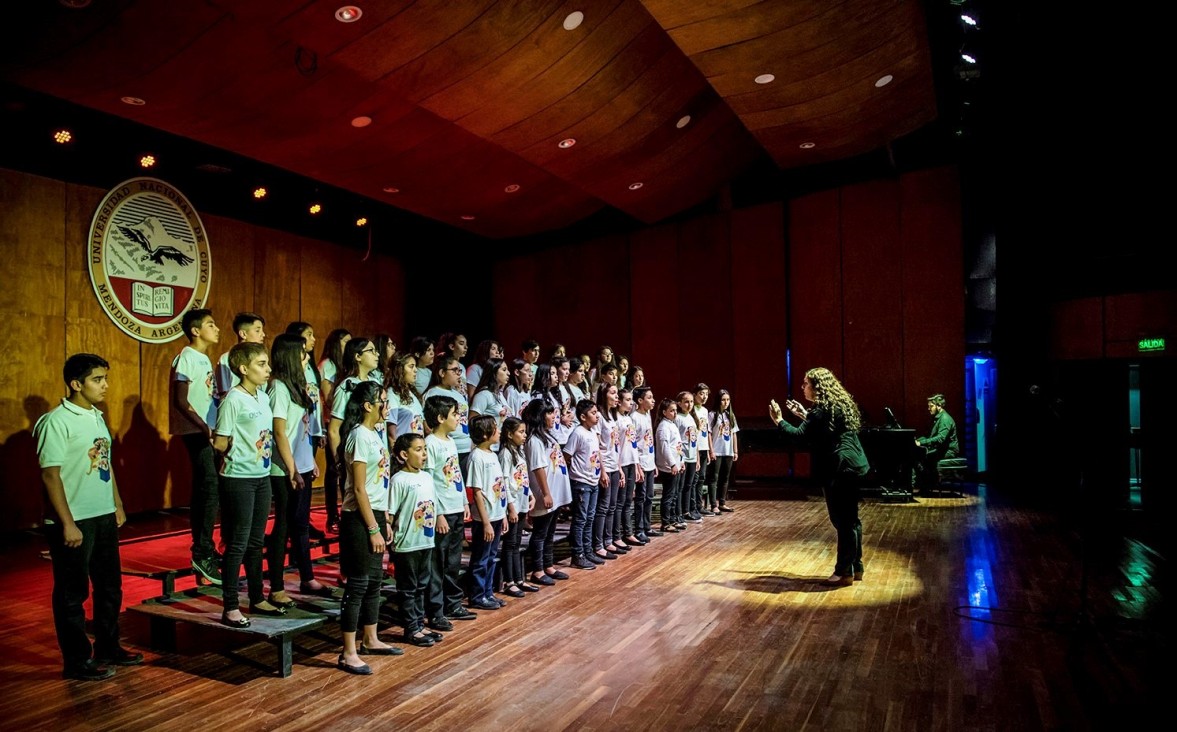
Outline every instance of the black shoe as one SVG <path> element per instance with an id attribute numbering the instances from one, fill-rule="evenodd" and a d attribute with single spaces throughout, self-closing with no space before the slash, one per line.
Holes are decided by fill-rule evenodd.
<path id="1" fill-rule="evenodd" d="M 582 556 L 576 556 L 571 563 L 571 567 L 584 570 L 592 570 L 596 568 L 596 563 L 590 561 Z"/>
<path id="2" fill-rule="evenodd" d="M 534 585 L 527 582 L 522 582 L 517 587 L 525 593 L 532 593 L 539 592 L 540 587 Z"/>
<path id="3" fill-rule="evenodd" d="M 63 679 L 83 680 L 91 681 L 108 679 L 115 674 L 115 669 L 101 665 L 93 659 L 89 659 L 82 663 L 67 666 L 63 669 L 62 676 Z"/>
<path id="4" fill-rule="evenodd" d="M 424 633 L 424 635 L 434 640 L 435 644 L 444 641 L 444 636 L 440 633 L 428 631 Z"/>
<path id="5" fill-rule="evenodd" d="M 446 617 L 450 620 L 465 621 L 470 620 L 474 620 L 477 618 L 477 614 L 471 612 L 464 607 L 459 606 L 453 610 L 446 613 Z"/>
<path id="6" fill-rule="evenodd" d="M 433 630 L 444 631 L 451 631 L 454 627 L 452 623 L 449 619 L 443 616 L 438 616 L 427 621 L 426 625 Z"/>
<path id="7" fill-rule="evenodd" d="M 133 653 L 122 648 L 119 648 L 111 653 L 104 653 L 96 654 L 96 662 L 101 666 L 135 666 L 143 663 L 144 657 L 142 653 Z"/>
<path id="8" fill-rule="evenodd" d="M 661 536 L 665 534 L 678 533 L 679 529 L 672 525 L 665 525 L 661 527 L 661 531 L 650 531 L 651 535 Z"/>
<path id="9" fill-rule="evenodd" d="M 358 655 L 400 656 L 405 652 L 402 649 L 394 647 L 372 648 L 367 648 L 361 643 L 358 648 Z"/>
<path id="10" fill-rule="evenodd" d="M 545 572 L 545 576 L 548 576 L 556 580 L 567 580 L 570 578 L 569 575 L 559 570 L 554 570 L 550 575 Z"/>
<path id="11" fill-rule="evenodd" d="M 730 513 L 734 512 L 734 509 L 725 505 L 722 505 L 719 507 L 719 511 L 725 513 Z"/>
<path id="12" fill-rule="evenodd" d="M 250 620 L 248 617 L 244 617 L 238 620 L 229 619 L 227 615 L 223 614 L 220 620 L 221 624 L 234 629 L 245 629 L 250 627 Z"/>
<path id="13" fill-rule="evenodd" d="M 595 565 L 602 565 L 606 563 L 606 561 L 604 557 L 597 556 L 595 553 L 591 552 L 584 556 L 584 559 Z"/>
<path id="14" fill-rule="evenodd" d="M 501 608 L 498 602 L 484 598 L 479 598 L 470 602 L 470 607 L 482 610 L 497 610 Z"/>
<path id="15" fill-rule="evenodd" d="M 333 590 L 330 586 L 324 585 L 317 589 L 312 588 L 305 584 L 300 584 L 300 594 L 329 598 L 333 598 L 334 596 Z"/>
<path id="16" fill-rule="evenodd" d="M 641 538 L 636 536 L 631 535 L 625 539 L 626 545 L 631 548 L 638 546 L 645 546 L 648 542 Z"/>
<path id="17" fill-rule="evenodd" d="M 207 557 L 202 559 L 192 559 L 191 566 L 193 570 L 207 581 L 213 585 L 220 586 L 222 582 L 219 566 L 215 559 L 211 557 Z"/>
<path id="18" fill-rule="evenodd" d="M 597 560 L 614 560 L 618 558 L 618 555 L 611 551 L 605 550 L 605 554 L 599 554 L 595 552 L 590 556 L 590 560 L 592 560 L 591 557 L 596 557 Z"/>
<path id="19" fill-rule="evenodd" d="M 288 610 L 296 607 L 297 603 L 293 600 L 289 600 L 284 602 L 278 601 L 274 599 L 273 594 L 267 598 L 267 602 L 276 607 Z"/>
<path id="20" fill-rule="evenodd" d="M 614 544 L 612 549 L 606 548 L 606 551 L 611 551 L 616 554 L 627 554 L 631 549 L 627 546 L 615 543 Z"/>
<path id="21" fill-rule="evenodd" d="M 326 532 L 338 535 L 340 530 L 339 519 L 335 518 L 336 519 L 328 519 L 326 526 Z"/>
<path id="22" fill-rule="evenodd" d="M 525 593 L 523 589 L 517 586 L 511 586 L 504 588 L 503 593 L 507 595 L 512 597 L 519 598 L 523 597 Z"/>
<path id="23" fill-rule="evenodd" d="M 556 580 L 546 574 L 542 574 L 538 577 L 532 575 L 529 580 L 532 583 L 543 586 L 552 586 L 556 584 Z"/>
<path id="24" fill-rule="evenodd" d="M 324 530 L 318 529 L 316 526 L 312 525 L 308 529 L 308 535 L 310 539 L 315 540 L 322 540 L 326 538 Z"/>
<path id="25" fill-rule="evenodd" d="M 647 540 L 652 537 L 660 537 L 664 536 L 664 532 L 654 529 L 652 529 L 639 535 L 640 539 Z"/>
<path id="26" fill-rule="evenodd" d="M 265 616 L 278 617 L 286 615 L 287 611 L 286 607 L 273 606 L 270 608 L 263 608 L 259 605 L 250 604 L 250 613 L 253 615 L 261 615 Z"/>
<path id="27" fill-rule="evenodd" d="M 337 668 L 351 674 L 358 675 L 371 675 L 372 671 L 369 665 L 365 664 L 358 666 L 351 666 L 346 663 L 341 654 L 337 661 Z"/>
<path id="28" fill-rule="evenodd" d="M 410 633 L 406 633 L 404 636 L 404 642 L 419 647 L 432 647 L 435 643 L 434 639 L 429 635 L 425 634 L 421 635 L 417 635 Z"/>

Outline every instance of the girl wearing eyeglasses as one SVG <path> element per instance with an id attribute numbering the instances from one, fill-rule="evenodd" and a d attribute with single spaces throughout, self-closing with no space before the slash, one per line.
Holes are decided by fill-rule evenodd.
<path id="1" fill-rule="evenodd" d="M 449 356 L 438 359 L 430 388 L 424 394 L 425 402 L 432 396 L 447 396 L 454 399 L 457 404 L 459 426 L 451 435 L 459 456 L 463 476 L 473 447 L 469 431 L 469 405 L 466 393 L 460 387 L 463 367 L 456 358 Z"/>

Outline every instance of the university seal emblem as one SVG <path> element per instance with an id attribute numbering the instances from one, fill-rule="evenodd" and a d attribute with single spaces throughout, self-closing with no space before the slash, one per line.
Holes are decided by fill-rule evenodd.
<path id="1" fill-rule="evenodd" d="M 135 178 L 117 185 L 103 199 L 93 217 L 88 242 L 88 268 L 95 293 L 103 309 L 121 330 L 140 341 L 152 343 L 168 342 L 182 335 L 181 319 L 187 310 L 204 306 L 211 282 L 211 257 L 204 227 L 197 213 L 185 196 L 167 183 L 153 178 Z"/>

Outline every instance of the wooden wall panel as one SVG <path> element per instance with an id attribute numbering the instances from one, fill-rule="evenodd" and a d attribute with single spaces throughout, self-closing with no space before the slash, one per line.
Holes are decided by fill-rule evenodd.
<path id="1" fill-rule="evenodd" d="M 215 320 L 221 331 L 220 341 L 212 357 L 215 365 L 221 354 L 230 350 L 238 341 L 232 326 L 234 317 L 240 312 L 256 312 L 255 281 L 257 274 L 255 267 L 255 237 L 251 227 L 244 223 L 218 216 L 202 216 L 209 239 L 212 258 L 212 278 L 206 307 L 213 309 Z M 266 319 L 267 336 L 271 335 L 275 326 L 267 314 L 258 312 Z"/>
<path id="2" fill-rule="evenodd" d="M 339 285 L 341 272 L 350 262 L 345 262 L 333 254 L 337 248 L 323 241 L 301 240 L 300 290 L 301 296 L 300 319 L 309 323 L 314 327 L 318 339 L 324 344 L 331 330 L 342 327 L 352 330 L 355 326 L 342 322 L 342 291 Z"/>
<path id="3" fill-rule="evenodd" d="M 827 367 L 840 376 L 843 372 L 843 282 L 841 266 L 840 192 L 833 190 L 813 194 L 791 201 L 789 205 L 788 284 L 788 310 L 791 338 L 791 355 L 792 375 L 788 390 L 794 398 L 801 399 L 801 382 L 806 370 L 818 366 Z"/>
<path id="4" fill-rule="evenodd" d="M 883 180 L 847 187 L 842 190 L 842 282 L 849 283 L 843 290 L 843 318 L 844 363 L 842 372 L 837 374 L 858 402 L 865 425 L 885 425 L 884 407 L 896 408 L 904 402 L 903 375 L 902 260 L 900 246 L 899 187 L 895 180 Z"/>
<path id="5" fill-rule="evenodd" d="M 36 420 L 59 403 L 65 392 L 61 370 L 65 355 L 65 281 L 61 274 L 65 254 L 63 209 L 66 185 L 57 181 L 0 170 L 0 248 L 4 282 L 0 290 L 0 312 L 3 316 L 6 340 L 6 367 L 0 371 L 0 491 L 5 507 L 0 520 L 0 528 L 8 529 L 33 525 L 42 519 L 43 491 L 32 432 Z"/>
<path id="6" fill-rule="evenodd" d="M 680 385 L 680 317 L 674 279 L 678 269 L 678 228 L 672 224 L 641 229 L 630 236 L 630 303 L 632 330 L 631 359 L 633 364 L 643 366 L 647 381 L 658 399 L 668 395 Z"/>
<path id="7" fill-rule="evenodd" d="M 788 346 L 787 320 L 789 291 L 787 287 L 784 234 L 785 216 L 782 204 L 774 203 L 731 212 L 731 322 L 733 365 L 732 393 L 737 415 L 763 417 L 769 399 L 787 392 L 785 369 Z"/>
<path id="8" fill-rule="evenodd" d="M 254 279 L 253 299 L 256 312 L 266 319 L 267 343 L 272 343 L 275 336 L 285 331 L 286 325 L 299 319 L 301 276 L 301 248 L 296 237 L 274 230 L 254 229 Z"/>
<path id="9" fill-rule="evenodd" d="M 707 383 L 713 391 L 730 383 L 733 372 L 731 265 L 732 252 L 730 242 L 731 214 L 723 213 L 710 215 L 681 224 L 679 234 L 678 293 L 682 350 L 680 389 L 691 389 L 700 382 Z"/>
<path id="10" fill-rule="evenodd" d="M 406 284 L 404 267 L 400 261 L 388 256 L 379 256 L 374 265 L 380 296 L 377 314 L 377 329 L 393 336 L 400 352 L 404 352 L 409 342 L 406 331 L 405 313 L 406 307 L 405 288 Z"/>
<path id="11" fill-rule="evenodd" d="M 922 430 L 929 425 L 925 398 L 934 393 L 944 393 L 949 401 L 949 410 L 963 427 L 965 341 L 962 336 L 965 313 L 964 273 L 959 184 L 954 168 L 939 168 L 906 174 L 900 180 L 901 218 L 904 378 L 906 400 L 903 413 L 895 412 L 903 424 Z"/>

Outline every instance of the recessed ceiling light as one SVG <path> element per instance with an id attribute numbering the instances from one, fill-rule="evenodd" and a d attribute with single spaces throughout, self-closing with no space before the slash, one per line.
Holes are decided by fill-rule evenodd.
<path id="1" fill-rule="evenodd" d="M 971 16 L 967 14 L 961 14 L 961 19 L 966 25 L 974 27 L 978 25 L 977 20 Z"/>
<path id="2" fill-rule="evenodd" d="M 766 73 L 767 74 L 762 74 L 755 77 L 754 82 L 762 85 L 772 83 L 775 79 L 775 75 Z"/>
<path id="3" fill-rule="evenodd" d="M 506 193 L 511 193 L 518 192 L 521 187 L 517 184 L 510 184 L 504 188 Z"/>
<path id="4" fill-rule="evenodd" d="M 260 200 L 266 197 L 268 193 L 267 189 L 264 187 L 257 187 L 253 192 L 253 197 Z"/>
<path id="5" fill-rule="evenodd" d="M 322 210 L 322 206 L 318 203 L 314 203 L 309 207 L 308 211 L 311 215 L 315 215 L 319 214 Z"/>
<path id="6" fill-rule="evenodd" d="M 150 154 L 146 154 L 140 157 L 139 162 L 142 168 L 150 168 L 154 166 L 156 162 L 156 158 Z"/>
<path id="7" fill-rule="evenodd" d="M 567 149 L 572 147 L 576 144 L 576 140 L 573 138 L 567 138 L 562 140 L 558 143 L 558 147 L 562 149 Z"/>
<path id="8" fill-rule="evenodd" d="M 56 131 L 55 130 L 53 137 L 54 141 L 60 144 L 66 144 L 72 142 L 72 134 L 69 130 L 61 129 Z"/>
<path id="9" fill-rule="evenodd" d="M 351 126 L 358 128 L 362 128 L 368 126 L 372 123 L 372 118 L 367 116 L 357 116 L 351 120 Z"/>
<path id="10" fill-rule="evenodd" d="M 342 23 L 351 23 L 357 21 L 362 15 L 362 11 L 358 6 L 349 5 L 338 8 L 335 12 L 335 18 Z"/>
<path id="11" fill-rule="evenodd" d="M 390 186 L 386 186 L 382 190 L 386 193 L 392 194 L 399 193 L 401 189 L 394 187 Z"/>
<path id="12" fill-rule="evenodd" d="M 893 79 L 893 75 L 888 74 L 881 77 L 877 80 L 874 85 L 879 88 L 883 87 L 890 83 Z"/>
<path id="13" fill-rule="evenodd" d="M 129 96 L 124 96 L 120 98 L 120 101 L 126 104 L 134 106 L 142 106 L 146 104 L 145 100 L 137 97 Z"/>
<path id="14" fill-rule="evenodd" d="M 977 59 L 973 56 L 965 52 L 961 52 L 961 58 L 969 64 L 975 64 Z"/>
<path id="15" fill-rule="evenodd" d="M 628 186 L 629 190 L 634 191 L 641 189 L 645 185 L 641 181 L 632 183 Z"/>
<path id="16" fill-rule="evenodd" d="M 362 227 L 368 224 L 368 220 L 364 217 L 360 217 L 355 222 L 357 227 Z"/>
<path id="17" fill-rule="evenodd" d="M 676 128 L 681 129 L 688 125 L 692 119 L 690 115 L 683 115 L 676 123 Z"/>
<path id="18" fill-rule="evenodd" d="M 472 215 L 462 215 L 460 218 L 465 221 L 471 221 L 475 220 L 476 217 Z"/>
<path id="19" fill-rule="evenodd" d="M 563 28 L 568 31 L 573 30 L 580 26 L 584 18 L 584 13 L 581 11 L 574 11 L 565 18 L 563 22 Z"/>
<path id="20" fill-rule="evenodd" d="M 812 149 L 816 147 L 816 144 L 813 142 L 803 142 L 798 146 L 802 149 Z"/>

